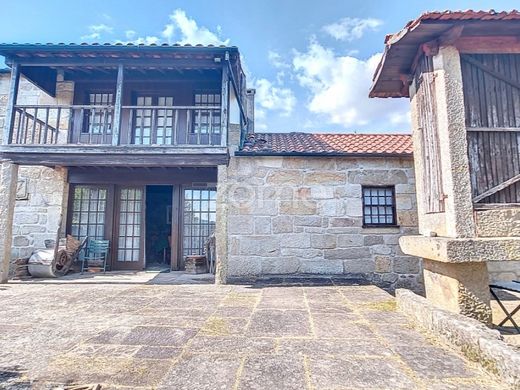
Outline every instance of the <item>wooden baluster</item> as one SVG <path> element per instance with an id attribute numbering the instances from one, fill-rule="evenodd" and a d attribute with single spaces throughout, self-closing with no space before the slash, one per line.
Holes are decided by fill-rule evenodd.
<path id="1" fill-rule="evenodd" d="M 81 142 L 81 137 L 82 137 L 85 124 L 85 109 L 82 107 L 80 110 L 80 116 L 79 125 L 77 129 L 76 128 L 73 130 L 78 132 L 77 137 L 77 144 L 80 144 Z"/>
<path id="2" fill-rule="evenodd" d="M 58 142 L 58 137 L 60 129 L 61 110 L 61 107 L 58 107 L 57 112 L 56 129 L 54 139 L 54 143 L 57 144 Z"/>
<path id="3" fill-rule="evenodd" d="M 128 109 L 128 124 L 127 131 L 126 135 L 128 144 L 134 144 L 135 142 L 135 130 L 133 125 L 135 112 L 135 109 Z"/>
<path id="4" fill-rule="evenodd" d="M 186 144 L 189 144 L 189 140 L 191 128 L 192 125 L 190 120 L 191 114 L 190 116 L 191 111 L 192 110 L 188 109 L 187 110 L 186 119 L 187 117 L 186 124 Z"/>
<path id="5" fill-rule="evenodd" d="M 31 144 L 35 144 L 36 128 L 37 121 L 38 107 L 34 108 L 34 112 L 32 129 L 31 138 Z"/>
<path id="6" fill-rule="evenodd" d="M 209 145 L 213 145 L 213 110 L 209 110 L 209 114 L 208 137 L 208 143 Z"/>
<path id="7" fill-rule="evenodd" d="M 151 129 L 150 140 L 150 144 L 157 144 L 157 119 L 158 109 L 154 107 L 151 111 Z"/>
<path id="8" fill-rule="evenodd" d="M 21 128 L 23 121 L 23 119 L 22 119 L 25 115 L 25 109 L 21 110 L 18 110 L 18 119 L 16 135 L 16 144 L 19 144 L 21 141 Z"/>
<path id="9" fill-rule="evenodd" d="M 23 130 L 23 126 L 25 119 L 25 107 L 20 113 L 19 111 L 20 116 L 18 119 L 18 129 L 16 133 L 16 142 L 17 144 L 21 144 L 22 142 Z"/>
<path id="10" fill-rule="evenodd" d="M 23 144 L 27 144 L 28 143 L 28 139 L 27 139 L 29 132 L 28 134 L 29 122 L 29 115 L 26 110 L 24 124 L 23 140 Z"/>
<path id="11" fill-rule="evenodd" d="M 173 133 L 172 138 L 173 136 L 172 142 L 173 140 L 173 145 L 177 145 L 177 140 L 178 130 L 177 125 L 178 127 L 178 109 L 175 109 L 174 112 L 174 124 Z"/>
<path id="12" fill-rule="evenodd" d="M 101 143 L 104 144 L 106 139 L 106 135 L 108 134 L 107 130 L 108 124 L 108 107 L 107 109 L 106 107 L 102 109 L 103 116 L 102 135 Z"/>
<path id="13" fill-rule="evenodd" d="M 45 121 L 44 132 L 44 138 L 43 143 L 46 144 L 47 144 L 48 132 L 48 125 L 50 109 L 49 107 L 46 107 Z"/>
<path id="14" fill-rule="evenodd" d="M 197 113 L 198 117 L 198 129 L 196 129 L 197 131 L 197 138 L 196 136 L 197 142 L 196 140 L 197 145 L 200 145 L 201 143 L 201 130 L 202 132 L 201 110 L 199 109 Z"/>

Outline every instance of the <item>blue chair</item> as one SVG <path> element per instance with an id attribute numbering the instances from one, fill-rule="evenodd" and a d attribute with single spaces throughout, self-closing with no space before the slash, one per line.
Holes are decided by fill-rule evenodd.
<path id="1" fill-rule="evenodd" d="M 84 271 L 90 268 L 102 268 L 104 273 L 106 273 L 106 267 L 108 256 L 110 244 L 110 240 L 96 240 L 90 239 L 85 249 L 85 254 L 82 260 L 81 273 L 82 275 Z M 104 265 L 102 267 L 98 266 L 90 266 L 89 262 L 94 263 L 101 263 Z"/>

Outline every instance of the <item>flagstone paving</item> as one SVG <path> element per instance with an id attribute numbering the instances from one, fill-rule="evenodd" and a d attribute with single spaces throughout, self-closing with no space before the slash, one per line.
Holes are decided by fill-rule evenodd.
<path id="1" fill-rule="evenodd" d="M 102 383 L 104 389 L 120 388 L 191 389 L 504 389 L 476 365 L 409 325 L 407 319 L 396 311 L 393 296 L 376 287 L 367 285 L 349 285 L 339 280 L 325 279 L 291 282 L 280 280 L 267 284 L 218 286 L 200 281 L 195 284 L 175 284 L 170 274 L 146 276 L 131 277 L 106 279 L 90 283 L 69 277 L 61 282 L 41 283 L 21 282 L 0 286 L 0 389 L 51 389 L 66 384 Z"/>

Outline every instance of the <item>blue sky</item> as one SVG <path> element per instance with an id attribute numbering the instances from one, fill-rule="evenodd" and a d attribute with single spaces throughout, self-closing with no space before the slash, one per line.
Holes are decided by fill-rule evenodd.
<path id="1" fill-rule="evenodd" d="M 247 73 L 249 86 L 257 88 L 257 131 L 384 132 L 409 132 L 408 100 L 404 99 L 368 99 L 367 95 L 373 70 L 379 59 L 385 34 L 399 31 L 410 20 L 428 10 L 461 9 L 482 9 L 509 10 L 519 5 L 517 1 L 369 1 L 324 0 L 320 1 L 296 0 L 157 1 L 99 0 L 80 1 L 27 0 L 18 2 L 10 1 L 2 5 L 0 29 L 0 42 L 32 42 L 108 42 L 123 41 L 152 42 L 228 43 L 239 47 Z"/>

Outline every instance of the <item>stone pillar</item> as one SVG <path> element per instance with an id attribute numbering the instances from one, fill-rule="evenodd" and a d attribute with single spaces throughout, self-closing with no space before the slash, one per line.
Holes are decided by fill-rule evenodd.
<path id="1" fill-rule="evenodd" d="M 217 259 L 215 280 L 217 284 L 224 284 L 227 282 L 228 264 L 228 203 L 229 201 L 227 191 L 227 165 L 218 165 L 217 197 L 216 220 L 216 228 L 215 232 L 216 242 L 216 254 Z"/>
<path id="2" fill-rule="evenodd" d="M 439 47 L 439 53 L 433 57 L 433 63 L 435 74 L 435 87 L 437 115 L 444 191 L 447 196 L 445 200 L 446 236 L 451 237 L 465 238 L 475 237 L 475 223 L 473 213 L 472 194 L 470 177 L 467 138 L 465 123 L 465 113 L 461 66 L 459 53 L 454 46 Z"/>
<path id="3" fill-rule="evenodd" d="M 428 213 L 425 207 L 424 181 L 428 180 L 419 117 L 418 102 L 415 98 L 416 86 L 413 82 L 409 90 L 412 101 L 412 118 L 415 166 L 416 170 L 419 223 L 419 229 L 422 236 L 409 236 L 400 238 L 401 249 L 404 253 L 424 258 L 424 279 L 426 296 L 433 303 L 440 307 L 472 317 L 485 323 L 490 323 L 491 316 L 488 274 L 485 257 L 489 257 L 489 249 L 478 248 L 473 251 L 476 240 L 476 224 L 473 211 L 472 194 L 470 177 L 461 64 L 459 52 L 454 46 L 439 47 L 438 53 L 432 57 L 434 76 L 434 101 L 432 105 L 436 111 L 438 129 L 440 162 L 442 171 L 443 192 L 445 197 L 445 212 Z M 457 246 L 457 256 L 453 256 L 449 249 Z M 444 251 L 440 248 L 448 248 Z"/>
<path id="4" fill-rule="evenodd" d="M 0 230 L 3 234 L 0 234 L 1 265 L 0 270 L 0 283 L 7 283 L 11 256 L 12 230 L 18 175 L 18 165 L 14 164 L 9 161 L 2 161 L 0 167 Z"/>
<path id="5" fill-rule="evenodd" d="M 453 263 L 448 263 L 432 260 L 424 259 L 423 264 L 425 289 L 427 298 L 441 308 L 468 316 L 487 324 L 491 324 L 492 314 L 490 307 L 490 298 L 487 266 L 485 262 Z"/>

